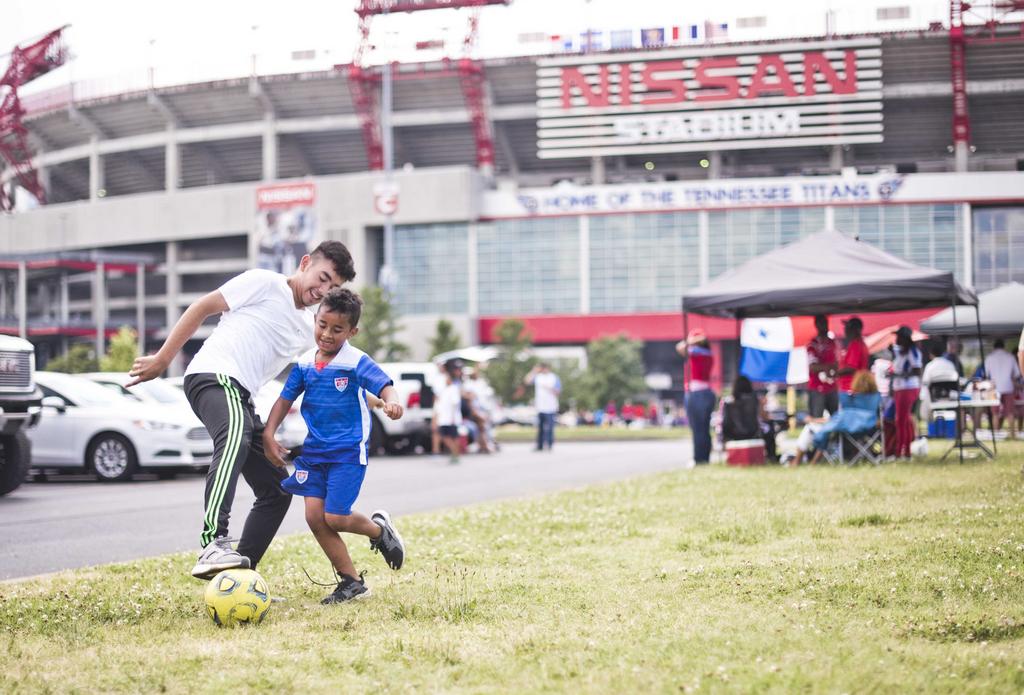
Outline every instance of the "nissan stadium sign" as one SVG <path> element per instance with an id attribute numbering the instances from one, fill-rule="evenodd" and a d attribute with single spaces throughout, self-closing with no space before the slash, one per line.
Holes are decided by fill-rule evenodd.
<path id="1" fill-rule="evenodd" d="M 749 46 L 717 47 L 550 58 L 538 61 L 538 156 L 543 159 L 864 143 L 882 142 L 882 58 L 879 38 L 856 39 Z"/>

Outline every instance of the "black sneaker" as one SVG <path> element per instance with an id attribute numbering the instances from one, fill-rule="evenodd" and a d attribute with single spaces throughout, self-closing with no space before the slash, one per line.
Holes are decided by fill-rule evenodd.
<path id="1" fill-rule="evenodd" d="M 403 541 L 391 521 L 389 514 L 383 510 L 377 510 L 371 515 L 371 519 L 381 527 L 382 533 L 378 538 L 370 540 L 370 548 L 375 552 L 380 552 L 385 560 L 386 564 L 393 570 L 398 570 L 403 566 L 405 552 Z"/>
<path id="2" fill-rule="evenodd" d="M 339 581 L 333 593 L 325 598 L 320 602 L 324 605 L 334 604 L 352 600 L 365 598 L 370 595 L 370 590 L 365 584 L 362 572 L 357 580 L 349 575 L 339 574 Z"/>

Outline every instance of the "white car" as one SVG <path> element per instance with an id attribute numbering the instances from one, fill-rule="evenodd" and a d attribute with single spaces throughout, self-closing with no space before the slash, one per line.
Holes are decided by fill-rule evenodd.
<path id="1" fill-rule="evenodd" d="M 302 403 L 302 394 L 300 394 L 293 403 L 275 435 L 275 437 L 282 446 L 288 449 L 295 449 L 303 444 L 308 433 L 308 429 L 300 411 Z M 265 423 L 285 384 L 277 380 L 272 380 L 263 386 L 253 397 L 253 401 L 256 412 Z"/>
<path id="2" fill-rule="evenodd" d="M 287 449 L 295 449 L 303 444 L 308 432 L 305 422 L 300 413 L 302 398 L 301 393 L 293 404 L 274 437 Z M 275 402 L 280 395 L 284 386 L 283 382 L 276 380 L 271 380 L 260 389 L 252 398 L 255 411 L 265 423 Z M 172 377 L 164 380 L 164 383 L 177 390 L 184 399 L 184 377 Z M 132 387 L 132 390 L 139 387 Z"/>
<path id="3" fill-rule="evenodd" d="M 417 445 L 429 452 L 435 390 L 443 383 L 443 378 L 437 365 L 430 362 L 396 362 L 380 364 L 381 369 L 391 378 L 404 410 L 403 417 L 396 421 L 391 420 L 378 411 L 374 412 L 373 428 L 369 444 L 372 451 L 376 454 L 381 448 L 390 453 L 416 450 Z"/>
<path id="4" fill-rule="evenodd" d="M 91 380 L 133 400 L 170 406 L 180 406 L 191 412 L 191 408 L 182 390 L 170 384 L 165 379 L 159 378 L 144 382 L 128 388 L 127 384 L 134 379 L 125 372 L 95 372 L 77 375 Z"/>
<path id="5" fill-rule="evenodd" d="M 28 431 L 32 444 L 32 468 L 63 468 L 92 470 L 102 481 L 125 480 L 138 470 L 172 473 L 182 467 L 201 469 L 209 465 L 213 452 L 213 444 L 205 428 L 188 408 L 136 401 L 122 396 L 113 390 L 80 376 L 51 372 L 37 372 L 36 381 L 43 394 L 42 411 L 38 426 Z"/>

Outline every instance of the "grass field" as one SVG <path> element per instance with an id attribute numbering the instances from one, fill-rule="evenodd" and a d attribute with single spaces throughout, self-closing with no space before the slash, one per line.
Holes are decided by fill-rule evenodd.
<path id="1" fill-rule="evenodd" d="M 607 427 L 579 426 L 581 427 L 558 427 L 555 434 L 556 441 L 572 441 L 579 442 L 663 440 L 690 438 L 690 429 L 681 427 L 673 428 L 652 427 L 635 430 L 623 426 Z M 537 428 L 509 425 L 498 428 L 497 438 L 499 442 L 536 442 Z"/>
<path id="2" fill-rule="evenodd" d="M 868 468 L 732 469 L 713 465 L 531 499 L 398 519 L 410 551 L 406 569 L 394 574 L 360 542 L 355 548 L 356 565 L 368 569 L 375 596 L 359 604 L 322 607 L 317 602 L 326 590 L 308 584 L 301 567 L 323 578 L 327 568 L 310 536 L 280 538 L 261 572 L 287 598 L 258 629 L 220 630 L 202 612 L 202 584 L 184 576 L 194 556 L 181 554 L 0 586 L 0 693 L 74 692 L 598 692 L 1021 692 L 1024 687 L 1024 483 L 1020 471 L 1024 447 L 1003 444 L 1000 462 L 938 465 L 935 461 Z"/>

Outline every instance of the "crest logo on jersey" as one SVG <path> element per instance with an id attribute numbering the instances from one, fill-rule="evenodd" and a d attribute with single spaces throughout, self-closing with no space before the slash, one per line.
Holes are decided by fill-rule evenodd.
<path id="1" fill-rule="evenodd" d="M 304 470 L 296 470 L 295 475 L 296 481 L 300 484 L 305 483 L 308 477 L 308 471 Z"/>
<path id="2" fill-rule="evenodd" d="M 348 385 L 349 381 L 349 377 L 337 377 L 334 381 L 336 389 L 340 392 L 344 392 Z"/>

